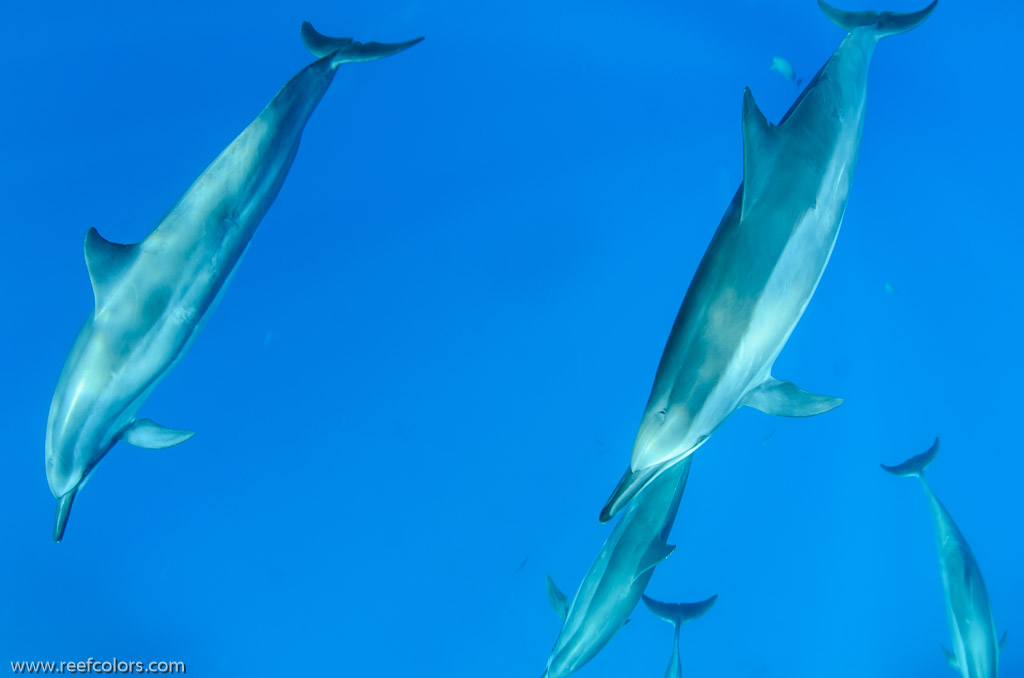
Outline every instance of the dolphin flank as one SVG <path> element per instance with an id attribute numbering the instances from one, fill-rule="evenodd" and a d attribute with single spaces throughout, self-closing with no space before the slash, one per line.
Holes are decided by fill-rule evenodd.
<path id="1" fill-rule="evenodd" d="M 1005 644 L 1006 635 L 997 643 L 995 625 L 985 584 L 979 567 L 968 544 L 947 510 L 935 495 L 922 474 L 935 458 L 940 444 L 937 438 L 930 449 L 896 466 L 881 465 L 883 469 L 894 475 L 920 478 L 933 519 L 943 585 L 954 651 L 943 650 L 948 664 L 964 678 L 996 678 L 999 656 Z"/>
<path id="2" fill-rule="evenodd" d="M 727 209 L 687 291 L 664 350 L 633 447 L 630 466 L 602 510 L 601 521 L 609 521 L 647 482 L 700 447 L 735 410 L 744 405 L 778 416 L 807 417 L 831 410 L 843 403 L 841 398 L 815 394 L 772 376 L 772 367 L 811 299 L 831 255 L 843 217 L 857 161 L 864 115 L 868 66 L 879 38 L 910 30 L 925 20 L 936 5 L 912 14 L 843 12 L 819 1 L 825 15 L 850 32 L 777 125 L 767 122 L 748 88 L 743 97 L 743 181 Z"/>
<path id="3" fill-rule="evenodd" d="M 185 353 L 228 284 L 255 231 L 277 195 L 296 155 L 304 126 L 343 63 L 374 60 L 395 54 L 419 42 L 422 38 L 398 44 L 360 43 L 348 38 L 327 38 L 304 22 L 301 33 L 305 44 L 319 58 L 290 80 L 247 128 L 213 161 L 143 241 L 128 246 L 105 241 L 94 228 L 85 237 L 85 258 L 95 297 L 95 307 L 86 320 L 64 364 L 52 400 L 47 423 L 45 459 L 48 483 L 57 503 L 53 540 L 61 541 L 73 501 L 97 465 L 119 439 L 147 450 L 179 445 L 194 433 L 167 428 L 147 419 L 136 419 L 136 414 L 154 388 Z"/>

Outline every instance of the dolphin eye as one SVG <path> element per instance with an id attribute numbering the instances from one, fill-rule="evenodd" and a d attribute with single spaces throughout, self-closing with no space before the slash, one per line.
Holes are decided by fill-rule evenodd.
<path id="1" fill-rule="evenodd" d="M 658 418 L 659 422 L 663 422 L 665 419 L 667 415 L 667 410 L 665 409 L 661 409 L 655 414 Z"/>

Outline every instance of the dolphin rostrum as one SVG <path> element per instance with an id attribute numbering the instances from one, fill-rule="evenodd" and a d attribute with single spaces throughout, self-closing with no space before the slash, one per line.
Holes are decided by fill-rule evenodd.
<path id="1" fill-rule="evenodd" d="M 577 670 L 598 654 L 624 624 L 639 601 L 657 565 L 670 555 L 675 547 L 667 544 L 691 466 L 691 458 L 687 459 L 661 474 L 630 503 L 587 573 L 570 605 L 567 598 L 548 576 L 547 589 L 549 602 L 563 621 L 563 626 L 549 657 L 544 678 L 561 678 Z"/>
<path id="2" fill-rule="evenodd" d="M 72 502 L 96 466 L 119 439 L 148 450 L 173 446 L 193 436 L 192 432 L 167 428 L 135 415 L 154 388 L 185 353 L 228 284 L 259 223 L 275 199 L 295 158 L 304 126 L 334 78 L 340 64 L 380 59 L 409 48 L 423 38 L 397 44 L 361 43 L 349 38 L 331 38 L 318 34 L 308 22 L 302 25 L 302 38 L 308 49 L 319 58 L 289 81 L 248 127 L 213 161 L 143 241 L 130 245 L 112 244 L 90 228 L 85 239 L 85 258 L 95 297 L 95 308 L 86 320 L 64 364 L 49 411 L 45 447 L 46 472 L 51 492 L 58 501 L 53 537 L 62 540 Z"/>
<path id="3" fill-rule="evenodd" d="M 827 17 L 850 32 L 777 125 L 767 122 L 747 88 L 743 101 L 743 181 L 728 207 L 688 289 L 668 339 L 636 437 L 629 468 L 602 511 L 601 521 L 607 521 L 645 484 L 663 470 L 696 451 L 732 412 L 744 405 L 778 416 L 807 417 L 830 410 L 843 403 L 840 398 L 814 394 L 772 376 L 772 367 L 812 297 L 833 250 L 851 186 L 861 138 L 869 61 L 879 39 L 912 29 L 926 19 L 936 5 L 908 14 L 841 11 L 818 1 Z"/>
<path id="4" fill-rule="evenodd" d="M 943 648 L 948 664 L 964 678 L 996 678 L 999 655 L 1005 644 L 1006 634 L 998 642 L 987 590 L 980 569 L 967 542 L 948 512 L 932 491 L 923 474 L 937 454 L 939 442 L 936 438 L 932 448 L 896 466 L 881 465 L 884 470 L 898 476 L 912 476 L 920 479 L 929 503 L 937 542 L 940 567 L 953 643 L 953 653 Z"/>
<path id="5" fill-rule="evenodd" d="M 674 635 L 672 657 L 663 678 L 680 678 L 682 674 L 679 653 L 679 642 L 680 628 L 683 623 L 696 619 L 702 616 L 713 606 L 717 599 L 717 594 L 704 601 L 693 603 L 665 603 L 657 601 L 644 595 L 643 600 L 652 613 L 674 626 Z"/>

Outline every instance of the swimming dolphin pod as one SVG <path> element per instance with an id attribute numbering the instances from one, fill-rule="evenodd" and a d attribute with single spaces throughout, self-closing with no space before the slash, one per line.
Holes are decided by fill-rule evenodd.
<path id="1" fill-rule="evenodd" d="M 943 650 L 948 664 L 964 678 L 996 678 L 999 655 L 1005 645 L 1006 634 L 997 642 L 996 629 L 987 591 L 980 569 L 968 544 L 947 510 L 932 491 L 923 474 L 937 454 L 939 443 L 937 438 L 932 448 L 896 466 L 881 465 L 883 469 L 894 475 L 919 478 L 924 489 L 932 516 L 938 548 L 939 561 L 954 651 Z"/>
<path id="2" fill-rule="evenodd" d="M 47 425 L 45 459 L 48 482 L 57 504 L 53 538 L 61 541 L 73 501 L 102 458 L 119 439 L 146 449 L 162 449 L 190 439 L 193 432 L 168 428 L 135 415 L 155 387 L 185 353 L 228 284 L 255 231 L 277 195 L 295 157 L 304 126 L 331 83 L 340 64 L 380 59 L 407 49 L 423 38 L 395 44 L 367 43 L 321 35 L 307 22 L 302 25 L 301 35 L 308 49 L 319 58 L 290 80 L 247 128 L 213 161 L 143 241 L 128 246 L 105 241 L 94 228 L 85 237 L 85 258 L 95 297 L 95 307 L 86 320 L 64 364 L 50 408 Z"/>
<path id="3" fill-rule="evenodd" d="M 844 12 L 818 1 L 826 16 L 849 33 L 776 126 L 760 112 L 749 89 L 744 92 L 742 115 L 743 145 L 743 181 L 728 207 L 686 293 L 667 342 L 635 440 L 630 465 L 601 512 L 601 522 L 609 520 L 650 480 L 697 450 L 734 411 L 744 405 L 778 416 L 808 417 L 839 407 L 841 398 L 815 394 L 772 376 L 773 365 L 812 297 L 830 257 L 841 224 L 856 165 L 863 124 L 868 67 L 879 39 L 911 30 L 929 17 L 937 2 L 916 13 Z"/>
<path id="4" fill-rule="evenodd" d="M 692 463 L 689 458 L 659 476 L 628 506 L 587 573 L 571 603 L 548 576 L 547 589 L 549 601 L 564 623 L 550 655 L 543 678 L 560 678 L 576 671 L 598 654 L 625 623 L 639 601 L 657 565 L 667 558 L 676 547 L 667 544 Z"/>
<path id="5" fill-rule="evenodd" d="M 663 620 L 673 624 L 674 630 L 673 650 L 669 665 L 666 670 L 663 678 L 678 678 L 682 675 L 679 651 L 679 642 L 680 628 L 682 624 L 700 617 L 710 610 L 717 599 L 717 594 L 703 601 L 695 603 L 666 603 L 657 601 L 645 595 L 643 601 L 651 612 Z"/>

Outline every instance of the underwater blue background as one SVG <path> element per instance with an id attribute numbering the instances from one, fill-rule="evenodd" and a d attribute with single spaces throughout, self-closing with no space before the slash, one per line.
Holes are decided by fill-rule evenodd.
<path id="1" fill-rule="evenodd" d="M 800 90 L 767 67 L 781 55 L 809 80 L 844 37 L 810 1 L 716 3 L 618 2 L 176 2 L 7 3 L 0 25 L 3 229 L 0 422 L 5 433 L 0 483 L 0 660 L 180 660 L 199 676 L 359 675 L 540 676 L 560 626 L 543 593 L 546 572 L 571 596 L 611 529 L 596 516 L 626 465 L 662 348 L 688 283 L 742 175 L 740 106 L 746 84 L 770 119 L 778 121 Z M 656 572 L 647 593 L 668 602 L 720 597 L 709 614 L 682 629 L 684 676 L 950 676 L 938 645 L 949 637 L 930 517 L 919 485 L 879 470 L 943 440 L 928 479 L 964 532 L 983 570 L 999 630 L 1010 629 L 1001 675 L 1024 675 L 1024 607 L 1020 422 L 1022 267 L 1019 4 L 942 2 L 924 26 L 880 43 L 873 62 L 859 166 L 836 251 L 811 304 L 776 365 L 776 376 L 847 400 L 835 413 L 788 421 L 743 408 L 697 454 L 672 538 L 678 549 Z M 298 39 L 303 19 L 325 33 L 388 42 L 426 35 L 424 44 L 378 63 L 344 65 L 307 128 L 294 166 L 229 289 L 195 345 L 139 412 L 168 426 L 198 431 L 193 440 L 163 452 L 116 445 L 76 502 L 63 544 L 50 542 L 54 508 L 42 465 L 46 415 L 61 365 L 93 301 L 81 246 L 90 225 L 114 242 L 140 241 L 206 166 L 311 57 Z M 579 678 L 662 676 L 670 651 L 671 629 L 642 607 Z M 874 9 L 915 10 L 924 2 L 893 0 Z"/>

